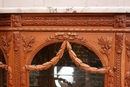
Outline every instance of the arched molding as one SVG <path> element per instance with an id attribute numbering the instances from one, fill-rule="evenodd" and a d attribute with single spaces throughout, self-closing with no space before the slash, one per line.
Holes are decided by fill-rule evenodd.
<path id="1" fill-rule="evenodd" d="M 87 42 L 85 43 L 82 42 L 76 39 L 77 40 L 68 40 L 69 42 L 76 43 L 82 45 L 86 47 L 95 53 L 101 61 L 101 62 L 104 67 L 108 66 L 108 60 L 107 62 L 103 56 L 103 54 L 101 54 L 98 50 L 88 43 Z M 28 57 L 27 60 L 28 58 L 27 62 L 27 65 L 30 65 L 33 59 L 37 52 L 38 52 L 43 48 L 48 45 L 55 43 L 63 42 L 65 40 L 52 40 L 54 41 L 45 42 L 38 46 L 36 47 L 38 48 L 34 49 Z"/>

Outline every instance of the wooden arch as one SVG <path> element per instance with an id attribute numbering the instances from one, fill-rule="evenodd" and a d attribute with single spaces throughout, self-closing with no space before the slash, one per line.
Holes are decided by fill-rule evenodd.
<path id="1" fill-rule="evenodd" d="M 48 62 L 44 63 L 40 65 L 25 65 L 25 69 L 30 71 L 31 70 L 45 70 L 51 67 L 52 66 L 57 64 L 57 63 L 62 57 L 65 49 L 67 48 L 67 49 L 72 60 L 78 67 L 80 67 L 86 71 L 92 73 L 106 74 L 110 68 L 111 67 L 104 67 L 99 69 L 95 67 L 92 67 L 88 65 L 83 63 L 78 57 L 77 59 L 77 56 L 72 49 L 72 48 L 69 42 L 68 41 L 64 41 L 61 46 L 60 50 L 58 52 L 55 57 L 54 57 Z"/>

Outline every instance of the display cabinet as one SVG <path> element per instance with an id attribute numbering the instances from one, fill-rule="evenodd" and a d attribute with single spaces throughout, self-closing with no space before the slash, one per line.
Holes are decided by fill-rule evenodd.
<path id="1" fill-rule="evenodd" d="M 0 87 L 129 87 L 130 85 L 130 70 L 129 72 L 130 67 L 129 63 L 130 53 L 130 14 L 128 13 L 78 13 L 77 14 L 75 10 L 73 13 L 1 13 L 0 16 L 0 77 Z"/>

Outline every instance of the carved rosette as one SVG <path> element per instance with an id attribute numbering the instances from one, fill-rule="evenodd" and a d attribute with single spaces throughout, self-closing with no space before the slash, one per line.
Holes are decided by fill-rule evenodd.
<path id="1" fill-rule="evenodd" d="M 130 42 L 127 38 L 125 41 L 126 47 L 126 53 L 129 59 L 128 60 L 130 59 Z"/>
<path id="2" fill-rule="evenodd" d="M 77 33 L 73 32 L 63 33 L 65 32 L 56 32 L 58 33 L 54 33 L 56 34 L 51 36 L 48 38 L 44 40 L 49 41 L 50 41 L 54 39 L 63 40 L 73 40 L 77 39 L 83 42 L 87 42 L 87 40 L 82 38 L 83 37 L 79 37 Z"/>
<path id="3" fill-rule="evenodd" d="M 115 15 L 115 22 L 114 27 L 117 28 L 125 28 L 126 26 L 126 15 Z"/>
<path id="4" fill-rule="evenodd" d="M 115 56 L 116 60 L 115 63 L 117 70 L 116 68 L 115 75 L 115 86 L 117 87 L 121 87 L 121 60 L 123 45 L 123 34 L 121 33 L 116 33 L 115 38 L 115 49 L 116 51 Z"/>
<path id="5" fill-rule="evenodd" d="M 1 48 L 2 48 L 4 55 L 5 53 L 6 58 L 10 57 L 9 56 L 10 44 L 10 43 L 12 39 L 12 37 L 10 36 L 5 35 L 1 36 L 2 40 L 2 44 Z"/>
<path id="6" fill-rule="evenodd" d="M 27 37 L 23 35 L 22 34 L 23 45 L 23 49 L 25 54 L 24 58 L 26 59 L 27 58 L 27 54 L 32 51 L 32 46 L 34 45 L 32 45 L 35 41 L 35 37 Z"/>
<path id="7" fill-rule="evenodd" d="M 11 26 L 14 27 L 21 27 L 21 15 L 11 15 Z"/>
<path id="8" fill-rule="evenodd" d="M 14 55 L 15 53 L 14 58 L 14 65 L 15 63 L 14 67 L 15 65 L 14 70 L 15 70 L 14 74 L 15 74 L 14 81 L 15 85 L 14 83 L 14 87 L 20 87 L 20 56 L 18 55 L 20 55 L 19 51 L 20 47 L 19 49 L 20 43 L 20 38 L 19 40 L 20 36 L 19 32 L 14 32 Z"/>
<path id="9" fill-rule="evenodd" d="M 102 46 L 101 47 L 100 52 L 105 55 L 107 56 L 108 60 L 110 60 L 109 57 L 111 51 L 111 47 L 112 39 L 111 37 L 106 37 L 108 38 L 100 37 L 102 38 L 98 38 L 98 44 Z"/>

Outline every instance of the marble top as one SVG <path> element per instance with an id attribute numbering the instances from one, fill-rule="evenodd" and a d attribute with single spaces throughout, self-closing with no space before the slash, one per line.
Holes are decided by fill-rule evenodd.
<path id="1" fill-rule="evenodd" d="M 112 7 L 110 6 L 108 7 L 1 7 L 0 9 L 0 13 L 130 13 L 130 6 L 118 6 L 120 7 L 114 6 L 116 7 L 112 6 Z"/>

